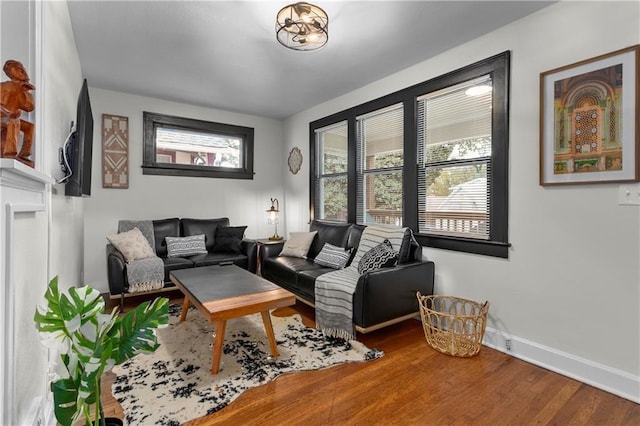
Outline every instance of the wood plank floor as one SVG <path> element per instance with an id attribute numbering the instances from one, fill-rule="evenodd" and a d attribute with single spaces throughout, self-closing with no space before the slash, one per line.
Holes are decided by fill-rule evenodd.
<path id="1" fill-rule="evenodd" d="M 343 364 L 323 370 L 285 374 L 269 384 L 248 390 L 228 406 L 212 415 L 188 422 L 188 426 L 217 425 L 340 425 L 344 424 L 425 425 L 520 425 L 528 424 L 577 425 L 640 425 L 640 405 L 483 346 L 478 356 L 468 359 L 454 358 L 435 351 L 427 345 L 419 321 L 409 320 L 366 335 L 359 335 L 359 340 L 371 348 L 377 348 L 385 352 L 385 357 L 371 362 Z M 121 408 L 111 395 L 112 373 L 108 373 L 103 380 L 105 411 L 106 416 L 124 417 Z M 299 313 L 307 326 L 313 326 L 313 309 L 298 302 L 294 307 L 277 310 L 274 314 L 284 316 Z"/>

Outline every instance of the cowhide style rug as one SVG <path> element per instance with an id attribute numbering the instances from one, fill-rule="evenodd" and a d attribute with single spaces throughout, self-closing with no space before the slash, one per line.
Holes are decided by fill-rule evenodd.
<path id="1" fill-rule="evenodd" d="M 180 305 L 172 305 L 170 324 L 167 328 L 157 330 L 160 346 L 153 354 L 139 355 L 112 370 L 117 376 L 112 387 L 113 396 L 119 401 L 125 413 L 125 422 L 131 425 L 178 425 L 184 422 L 213 413 L 225 407 L 247 389 L 266 383 L 287 372 L 319 369 L 346 362 L 371 360 L 383 356 L 382 352 L 370 349 L 356 341 L 345 342 L 341 340 L 324 337 L 321 332 L 303 325 L 298 315 L 287 317 L 271 316 L 280 357 L 271 358 L 268 342 L 260 314 L 253 315 L 228 321 L 220 371 L 217 375 L 211 375 L 212 344 L 215 327 L 203 318 L 201 314 L 192 308 L 185 322 L 179 323 Z"/>

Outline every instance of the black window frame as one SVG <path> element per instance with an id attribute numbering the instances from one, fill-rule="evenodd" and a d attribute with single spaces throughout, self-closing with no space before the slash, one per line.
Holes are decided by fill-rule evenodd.
<path id="1" fill-rule="evenodd" d="M 144 144 L 143 153 L 143 175 L 160 175 L 175 176 L 221 178 L 242 179 L 253 179 L 254 173 L 254 128 L 181 117 L 143 111 L 143 140 Z M 155 135 L 158 127 L 164 127 L 222 135 L 226 135 L 242 139 L 242 155 L 241 161 L 242 167 L 238 168 L 180 164 L 157 162 Z"/>
<path id="2" fill-rule="evenodd" d="M 321 182 L 326 179 L 339 178 L 343 176 L 347 178 L 347 184 L 349 184 L 349 164 L 347 164 L 347 170 L 343 172 L 329 173 L 318 173 L 317 177 L 311 182 L 314 186 L 314 194 L 317 187 L 315 183 Z M 321 170 L 321 167 L 319 165 L 321 159 L 316 157 L 315 155 L 317 144 L 314 144 L 313 153 L 312 158 L 314 162 L 313 170 Z M 314 130 L 314 140 L 317 140 L 317 131 L 325 130 L 325 128 L 318 128 Z M 327 219 L 323 217 L 318 219 L 329 221 L 342 222 L 342 220 L 332 219 Z M 342 125 L 342 121 L 339 121 L 330 127 L 338 127 Z M 347 145 L 347 157 L 349 162 L 350 154 L 349 149 L 349 145 Z M 315 217 L 315 204 L 313 200 L 311 203 L 314 213 Z M 349 211 L 349 201 L 347 198 L 347 211 Z M 347 125 L 347 129 L 349 129 L 348 123 L 344 123 Z M 348 217 L 345 222 L 349 221 Z"/>
<path id="3" fill-rule="evenodd" d="M 399 103 L 403 103 L 404 111 L 404 154 L 403 187 L 404 193 L 403 224 L 413 230 L 418 243 L 424 246 L 503 258 L 508 258 L 510 244 L 508 238 L 509 103 L 510 83 L 510 51 L 506 51 L 483 60 L 362 104 L 314 121 L 309 124 L 310 158 L 310 195 L 309 199 L 310 219 L 314 220 L 315 181 L 316 177 L 315 130 L 346 120 L 348 125 L 348 222 L 356 223 L 356 117 Z M 429 234 L 419 234 L 418 229 L 418 130 L 417 97 L 481 77 L 489 74 L 493 85 L 492 108 L 492 148 L 490 174 L 491 189 L 490 210 L 490 233 L 489 240 Z"/>

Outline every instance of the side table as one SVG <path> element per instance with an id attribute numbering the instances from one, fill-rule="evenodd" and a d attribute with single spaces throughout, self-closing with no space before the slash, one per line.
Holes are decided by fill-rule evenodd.
<path id="1" fill-rule="evenodd" d="M 256 274 L 261 276 L 262 248 L 263 245 L 282 244 L 286 241 L 285 239 L 277 240 L 271 240 L 268 238 L 264 238 L 260 239 L 253 239 L 257 244 L 257 259 Z"/>

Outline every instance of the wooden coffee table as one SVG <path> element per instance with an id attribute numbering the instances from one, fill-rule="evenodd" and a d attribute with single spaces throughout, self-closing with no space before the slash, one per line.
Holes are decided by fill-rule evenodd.
<path id="1" fill-rule="evenodd" d="M 170 272 L 170 279 L 185 295 L 180 318 L 180 322 L 185 321 L 190 304 L 195 306 L 208 320 L 216 325 L 211 372 L 218 374 L 227 320 L 257 313 L 261 314 L 267 336 L 269 341 L 271 354 L 275 357 L 279 355 L 277 348 L 269 311 L 278 308 L 295 304 L 295 296 L 291 293 L 252 273 L 235 265 L 229 265 L 221 266 L 211 266 L 186 269 Z"/>

